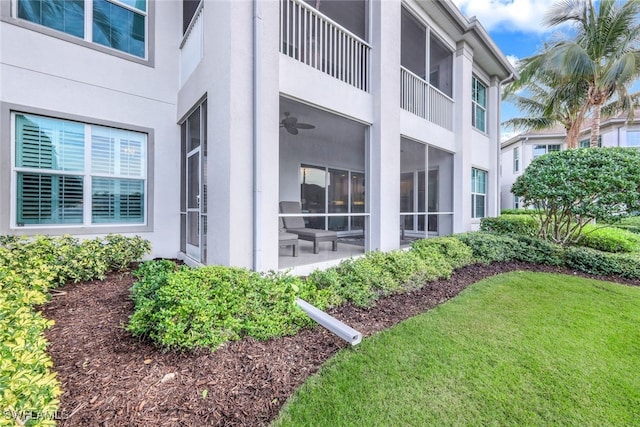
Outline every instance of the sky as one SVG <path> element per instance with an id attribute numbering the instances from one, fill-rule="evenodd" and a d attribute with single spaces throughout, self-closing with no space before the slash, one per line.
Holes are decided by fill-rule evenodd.
<path id="1" fill-rule="evenodd" d="M 475 16 L 489 33 L 495 42 L 509 60 L 514 63 L 519 59 L 535 54 L 544 42 L 558 35 L 558 30 L 547 27 L 542 23 L 546 13 L 556 0 L 452 0 L 467 18 Z M 501 121 L 518 116 L 519 112 L 513 105 L 503 102 L 501 109 Z M 515 135 L 507 129 L 503 129 L 503 138 Z"/>

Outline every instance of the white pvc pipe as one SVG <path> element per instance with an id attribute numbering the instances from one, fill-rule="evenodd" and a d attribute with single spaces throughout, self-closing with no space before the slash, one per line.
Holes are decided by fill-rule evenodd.
<path id="1" fill-rule="evenodd" d="M 296 298 L 296 302 L 301 309 L 312 319 L 344 340 L 348 342 L 353 346 L 361 342 L 362 338 L 362 334 L 344 323 L 310 304 L 302 299 Z"/>

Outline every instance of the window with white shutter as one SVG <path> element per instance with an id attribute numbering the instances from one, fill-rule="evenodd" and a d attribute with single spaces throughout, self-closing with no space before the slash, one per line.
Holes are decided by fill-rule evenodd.
<path id="1" fill-rule="evenodd" d="M 143 133 L 27 114 L 15 113 L 15 154 L 14 171 L 16 194 L 16 226 L 45 225 L 141 224 L 145 224 L 147 135 Z"/>

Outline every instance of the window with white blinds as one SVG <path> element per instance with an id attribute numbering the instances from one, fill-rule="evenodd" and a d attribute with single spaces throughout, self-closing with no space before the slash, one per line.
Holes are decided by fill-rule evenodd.
<path id="1" fill-rule="evenodd" d="M 14 172 L 16 187 L 16 226 L 41 225 L 145 224 L 147 135 L 143 133 L 40 116 L 15 113 L 15 155 Z"/>

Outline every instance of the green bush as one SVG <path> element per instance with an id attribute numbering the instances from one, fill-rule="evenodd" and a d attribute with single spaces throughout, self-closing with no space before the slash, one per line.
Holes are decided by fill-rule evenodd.
<path id="1" fill-rule="evenodd" d="M 138 260 L 150 251 L 150 243 L 139 237 L 127 237 L 110 234 L 103 239 L 99 238 L 81 240 L 68 235 L 58 237 L 44 236 L 37 236 L 33 238 L 11 236 L 2 240 L 2 246 L 17 253 L 19 257 L 28 258 L 37 258 L 51 267 L 55 276 L 53 280 L 54 284 L 61 285 L 69 281 L 77 282 L 104 278 L 107 271 L 124 269 L 131 263 Z"/>
<path id="2" fill-rule="evenodd" d="M 151 246 L 150 242 L 138 236 L 132 237 L 127 237 L 116 234 L 108 234 L 103 241 L 104 256 L 108 265 L 109 270 L 114 270 L 121 271 L 127 269 L 132 263 L 141 259 L 147 254 L 151 252 Z"/>
<path id="3" fill-rule="evenodd" d="M 422 259 L 428 260 L 431 255 L 431 251 L 426 251 L 427 248 L 435 248 L 439 254 L 443 256 L 453 269 L 456 269 L 471 264 L 475 262 L 471 249 L 460 240 L 454 237 L 435 237 L 437 238 L 422 239 L 413 241 L 411 246 L 412 250 L 418 253 Z"/>
<path id="4" fill-rule="evenodd" d="M 487 264 L 494 262 L 514 260 L 518 258 L 518 254 L 522 253 L 522 244 L 517 240 L 508 236 L 489 233 L 489 232 L 480 231 L 478 232 L 468 232 L 455 235 L 456 238 L 460 240 L 471 249 L 476 262 Z"/>
<path id="5" fill-rule="evenodd" d="M 312 273 L 307 279 L 316 289 L 332 289 L 341 300 L 348 301 L 357 306 L 364 307 L 369 306 L 380 297 L 391 293 L 422 286 L 426 282 L 441 278 L 450 276 L 452 269 L 451 265 L 435 246 L 431 247 L 425 247 L 422 252 L 414 251 L 369 252 L 362 257 L 343 261 L 336 267 Z"/>
<path id="6" fill-rule="evenodd" d="M 508 236 L 520 242 L 515 258 L 516 260 L 536 264 L 542 264 L 556 266 L 561 266 L 565 265 L 565 250 L 561 245 L 555 244 L 538 238 L 515 234 Z"/>
<path id="7" fill-rule="evenodd" d="M 540 211 L 540 238 L 565 245 L 576 243 L 580 237 L 580 229 L 575 229 L 576 224 L 581 226 L 595 220 L 599 222 L 616 220 L 627 215 L 627 212 L 640 210 L 640 152 L 619 147 L 607 147 L 595 149 L 590 148 L 560 151 L 536 158 L 516 180 L 510 191 L 516 196 L 521 197 L 524 205 L 538 207 Z"/>
<path id="8" fill-rule="evenodd" d="M 537 218 L 533 215 L 504 215 L 504 214 L 498 217 L 486 217 L 481 219 L 481 224 L 480 229 L 483 231 L 492 232 L 498 234 L 518 234 L 532 237 L 537 236 L 540 228 L 540 224 Z"/>
<path id="9" fill-rule="evenodd" d="M 610 222 L 613 226 L 627 230 L 640 235 L 640 216 L 633 216 L 631 217 L 624 218 L 619 221 L 615 222 Z"/>
<path id="10" fill-rule="evenodd" d="M 47 352 L 44 331 L 54 323 L 43 318 L 33 307 L 46 303 L 49 289 L 71 280 L 88 280 L 103 276 L 109 264 L 104 257 L 106 252 L 113 249 L 110 242 L 94 239 L 81 242 L 69 236 L 28 238 L 15 236 L 0 236 L 0 404 L 3 414 L 0 425 L 55 426 L 53 418 L 59 403 L 57 398 L 61 393 L 55 374 L 51 372 L 52 362 Z M 128 254 L 119 255 L 122 261 L 136 253 L 136 248 L 148 248 L 148 244 L 139 238 L 131 242 Z M 127 240 L 123 238 L 119 241 L 124 245 Z M 40 414 L 40 418 L 31 415 Z"/>
<path id="11" fill-rule="evenodd" d="M 3 411 L 4 421 L 0 418 L 0 425 L 55 425 L 51 420 L 38 420 L 29 418 L 32 410 L 48 414 L 53 414 L 59 403 L 57 398 L 61 393 L 55 374 L 51 372 L 52 362 L 46 351 L 46 343 L 43 332 L 54 323 L 43 318 L 40 313 L 34 310 L 33 306 L 43 304 L 47 299 L 46 293 L 54 276 L 48 265 L 37 258 L 28 257 L 23 253 L 0 247 L 0 407 Z"/>
<path id="12" fill-rule="evenodd" d="M 535 215 L 535 210 L 529 209 L 505 209 L 501 210 L 501 215 Z"/>
<path id="13" fill-rule="evenodd" d="M 279 273 L 261 274 L 240 268 L 213 266 L 199 268 L 177 267 L 168 261 L 151 261 L 142 263 L 136 275 L 141 279 L 132 287 L 132 297 L 136 306 L 127 328 L 134 335 L 147 337 L 163 347 L 190 349 L 200 347 L 216 349 L 228 341 L 237 340 L 246 336 L 262 339 L 294 334 L 300 327 L 311 324 L 310 320 L 297 306 L 295 299 L 298 295 L 313 296 L 317 289 L 308 289 L 300 278 Z M 323 307 L 322 300 L 329 302 L 334 300 L 327 290 L 317 292 L 318 297 L 309 301 Z"/>
<path id="14" fill-rule="evenodd" d="M 593 224 L 589 224 L 585 226 L 579 239 L 576 245 L 584 246 L 607 252 L 636 252 L 640 247 L 640 236 L 630 231 L 614 227 L 605 227 Z"/>
<path id="15" fill-rule="evenodd" d="M 568 247 L 566 250 L 566 263 L 567 267 L 576 269 L 590 274 L 605 275 L 618 275 L 634 279 L 640 279 L 640 260 L 637 255 L 624 253 L 608 253 L 585 247 Z"/>

